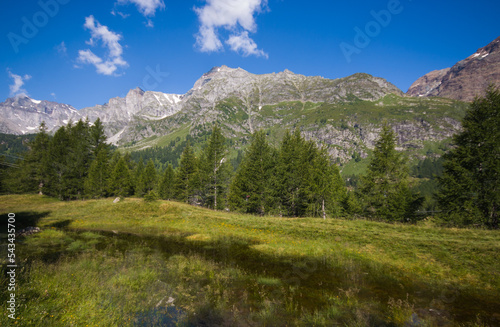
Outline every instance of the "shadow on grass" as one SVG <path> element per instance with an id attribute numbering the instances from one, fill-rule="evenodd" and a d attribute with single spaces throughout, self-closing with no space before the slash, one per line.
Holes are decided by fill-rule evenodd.
<path id="1" fill-rule="evenodd" d="M 22 229 L 29 227 L 37 227 L 39 220 L 48 216 L 51 213 L 47 211 L 43 212 L 39 212 L 28 211 L 22 212 L 15 213 L 15 221 L 14 226 L 15 224 L 16 233 Z M 8 214 L 2 214 L 0 217 L 1 224 L 0 229 L 0 233 L 7 233 L 8 225 Z"/>
<path id="2" fill-rule="evenodd" d="M 60 229 L 65 229 L 71 224 L 72 220 L 66 219 L 68 220 L 59 221 L 52 224 L 48 225 L 48 227 L 52 227 Z"/>
<path id="3" fill-rule="evenodd" d="M 459 285 L 446 285 L 438 282 L 430 284 L 405 273 L 393 273 L 397 269 L 384 264 L 376 263 L 369 259 L 354 256 L 342 255 L 333 258 L 325 258 L 268 254 L 253 248 L 258 243 L 235 237 L 229 237 L 213 241 L 195 241 L 186 239 L 186 235 L 164 236 L 142 236 L 125 233 L 99 232 L 113 239 L 119 252 L 124 254 L 138 244 L 154 249 L 159 249 L 167 257 L 180 254 L 187 256 L 195 254 L 215 262 L 220 265 L 241 269 L 255 276 L 269 278 L 270 292 L 280 289 L 280 285 L 294 286 L 298 291 L 288 295 L 299 306 L 299 310 L 312 311 L 328 307 L 329 296 L 346 294 L 351 290 L 359 290 L 354 293 L 357 300 L 376 305 L 378 313 L 365 313 L 370 325 L 388 324 L 380 318 L 380 312 L 386 310 L 389 299 L 406 299 L 408 294 L 415 303 L 415 308 L 421 318 L 431 317 L 443 321 L 474 321 L 479 313 L 487 321 L 492 323 L 499 322 L 490 314 L 497 311 L 500 302 L 495 297 L 496 292 L 479 289 L 469 290 L 461 289 Z M 272 279 L 279 279 L 278 286 L 272 286 Z"/>

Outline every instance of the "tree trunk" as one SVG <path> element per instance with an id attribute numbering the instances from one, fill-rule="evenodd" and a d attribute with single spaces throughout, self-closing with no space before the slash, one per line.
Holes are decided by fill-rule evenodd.
<path id="1" fill-rule="evenodd" d="M 322 205 L 323 219 L 326 219 L 325 204 L 324 198 L 322 201 Z"/>

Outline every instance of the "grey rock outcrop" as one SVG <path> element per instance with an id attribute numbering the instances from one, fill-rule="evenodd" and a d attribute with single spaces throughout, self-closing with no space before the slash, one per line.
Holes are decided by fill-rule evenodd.
<path id="1" fill-rule="evenodd" d="M 39 227 L 28 227 L 21 230 L 16 233 L 16 237 L 22 237 L 29 236 L 33 234 L 37 233 L 41 231 Z"/>
<path id="2" fill-rule="evenodd" d="M 110 142 L 115 143 L 119 142 L 128 128 L 132 128 L 138 116 L 145 120 L 160 120 L 176 113 L 181 109 L 178 105 L 182 98 L 182 95 L 172 94 L 167 94 L 160 92 L 144 91 L 139 88 L 128 91 L 127 96 L 123 98 L 117 97 L 110 99 L 107 104 L 84 108 L 79 111 L 80 117 L 88 117 L 91 122 L 95 121 L 98 117 L 102 121 Z"/>

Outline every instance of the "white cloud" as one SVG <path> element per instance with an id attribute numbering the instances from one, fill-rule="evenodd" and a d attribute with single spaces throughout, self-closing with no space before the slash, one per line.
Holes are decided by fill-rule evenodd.
<path id="1" fill-rule="evenodd" d="M 201 52 L 210 52 L 222 50 L 223 46 L 220 40 L 215 31 L 214 27 L 202 26 L 201 25 L 199 33 L 196 37 L 198 46 L 199 44 Z"/>
<path id="2" fill-rule="evenodd" d="M 67 55 L 67 48 L 64 41 L 63 41 L 59 44 L 55 47 L 55 48 L 60 55 L 65 56 Z"/>
<path id="3" fill-rule="evenodd" d="M 131 14 L 126 14 L 122 12 L 118 11 L 116 13 L 114 9 L 113 11 L 112 9 L 111 14 L 114 16 L 118 15 L 117 14 L 121 16 L 124 19 L 128 18 L 130 15 Z"/>
<path id="4" fill-rule="evenodd" d="M 121 39 L 121 35 L 115 33 L 109 30 L 107 26 L 102 25 L 91 16 L 86 17 L 84 27 L 90 30 L 91 34 L 91 39 L 85 43 L 94 46 L 97 42 L 102 41 L 103 47 L 107 48 L 108 52 L 105 59 L 103 59 L 95 54 L 89 49 L 83 50 L 79 50 L 79 55 L 77 61 L 81 63 L 94 65 L 96 68 L 98 73 L 106 75 L 110 75 L 114 74 L 118 67 L 125 67 L 129 64 L 122 58 L 123 48 L 119 42 Z"/>
<path id="5" fill-rule="evenodd" d="M 262 56 L 268 59 L 268 54 L 262 50 L 258 49 L 256 44 L 248 35 L 248 31 L 244 31 L 238 35 L 231 35 L 226 42 L 231 48 L 234 52 L 241 52 L 245 57 L 251 55 Z"/>
<path id="6" fill-rule="evenodd" d="M 122 5 L 130 3 L 135 4 L 138 10 L 143 16 L 147 17 L 151 17 L 155 15 L 156 10 L 165 8 L 165 4 L 164 4 L 163 0 L 118 0 L 116 4 Z"/>
<path id="7" fill-rule="evenodd" d="M 57 99 L 56 95 L 53 91 L 50 95 L 55 99 Z"/>
<path id="8" fill-rule="evenodd" d="M 22 76 L 12 73 L 8 68 L 7 72 L 8 70 L 9 77 L 13 79 L 13 84 L 9 86 L 10 92 L 10 96 L 23 95 L 27 95 L 27 91 L 24 89 L 22 87 L 27 80 L 31 79 L 31 76 L 26 74 L 27 75 Z"/>
<path id="9" fill-rule="evenodd" d="M 245 55 L 268 56 L 261 50 L 257 49 L 257 45 L 249 36 L 248 32 L 255 32 L 257 29 L 254 16 L 267 8 L 267 0 L 206 0 L 206 5 L 201 8 L 193 8 L 197 14 L 200 24 L 199 32 L 196 36 L 196 44 L 202 52 L 212 52 L 224 49 L 217 29 L 222 28 L 233 33 L 226 42 L 230 46 L 232 51 L 241 52 Z"/>

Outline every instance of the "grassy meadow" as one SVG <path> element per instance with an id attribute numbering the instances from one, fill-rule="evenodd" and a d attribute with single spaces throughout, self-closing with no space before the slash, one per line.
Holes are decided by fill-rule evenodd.
<path id="1" fill-rule="evenodd" d="M 7 246 L 6 238 L 7 212 L 16 213 L 16 230 L 29 226 L 39 226 L 41 233 L 16 239 L 17 279 L 16 320 L 9 319 L 5 304 L 0 315 L 0 326 L 326 326 L 500 326 L 500 232 L 490 230 L 438 228 L 428 219 L 416 225 L 391 224 L 362 220 L 260 217 L 209 210 L 169 201 L 145 202 L 141 199 L 127 198 L 115 204 L 112 199 L 65 202 L 37 195 L 0 196 L 2 263 L 0 299 L 4 305 L 8 299 L 6 270 Z"/>

